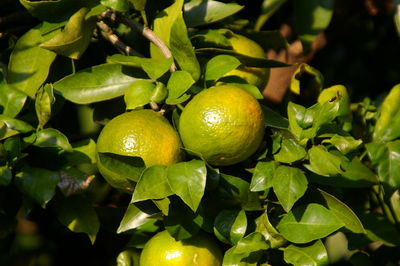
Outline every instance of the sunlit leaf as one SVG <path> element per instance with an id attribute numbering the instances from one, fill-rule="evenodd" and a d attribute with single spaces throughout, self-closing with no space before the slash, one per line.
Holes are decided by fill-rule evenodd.
<path id="1" fill-rule="evenodd" d="M 302 246 L 290 245 L 284 249 L 284 258 L 285 262 L 295 265 L 302 265 L 319 266 L 328 265 L 328 254 L 326 249 L 324 245 L 321 240 L 317 240 L 317 241 L 311 244 L 312 245 Z"/>

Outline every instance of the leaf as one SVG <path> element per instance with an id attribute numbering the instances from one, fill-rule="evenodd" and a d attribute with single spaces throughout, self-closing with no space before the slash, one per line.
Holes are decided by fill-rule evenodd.
<path id="1" fill-rule="evenodd" d="M 360 220 L 350 207 L 349 207 L 344 203 L 332 195 L 318 188 L 316 190 L 312 190 L 312 195 L 315 202 L 320 204 L 327 208 L 334 214 L 344 223 L 344 227 L 351 231 L 355 233 L 365 233 L 364 228 Z"/>
<path id="2" fill-rule="evenodd" d="M 7 84 L 3 78 L 1 72 L 0 74 L 0 114 L 2 114 L 12 118 L 16 117 L 22 109 L 26 101 L 27 96 L 23 93 L 18 90 L 13 88 Z"/>
<path id="3" fill-rule="evenodd" d="M 334 4 L 333 0 L 302 0 L 294 2 L 294 7 L 295 25 L 300 36 L 305 52 L 308 51 L 311 44 L 316 38 L 318 34 L 326 29 L 330 22 L 332 17 Z"/>
<path id="4" fill-rule="evenodd" d="M 217 1 L 211 0 L 193 0 L 188 2 L 184 6 L 184 18 L 186 23 L 188 27 L 194 27 L 198 26 L 212 23 L 223 19 L 233 15 L 241 10 L 244 7 L 235 3 L 225 3 Z"/>
<path id="5" fill-rule="evenodd" d="M 143 106 L 150 103 L 156 89 L 156 87 L 151 81 L 143 80 L 137 80 L 130 85 L 124 95 L 124 101 L 126 105 L 126 109 L 128 110 Z"/>
<path id="6" fill-rule="evenodd" d="M 115 98 L 123 95 L 130 85 L 135 81 L 143 77 L 140 73 L 129 70 L 118 64 L 103 64 L 88 68 L 71 75 L 65 77 L 53 84 L 56 91 L 58 93 L 68 100 L 80 104 L 87 104 Z"/>
<path id="7" fill-rule="evenodd" d="M 132 203 L 149 199 L 161 199 L 174 194 L 168 182 L 167 174 L 167 170 L 165 166 L 157 165 L 148 168 L 144 170 L 137 184 L 132 197 L 131 203 Z"/>
<path id="8" fill-rule="evenodd" d="M 389 141 L 394 140 L 400 137 L 400 111 L 398 107 L 400 104 L 400 83 L 392 88 L 389 94 L 385 98 L 381 105 L 380 110 L 380 114 L 376 122 L 375 128 L 373 134 L 373 138 L 375 142 Z"/>
<path id="9" fill-rule="evenodd" d="M 303 159 L 307 154 L 306 150 L 295 140 L 291 134 L 285 131 L 275 131 L 275 134 L 278 134 L 282 136 L 282 139 L 280 144 L 280 148 L 278 152 L 274 154 L 274 159 L 279 162 L 286 163 L 290 163 Z"/>
<path id="10" fill-rule="evenodd" d="M 6 165 L 0 165 L 0 186 L 8 186 L 12 179 L 12 173 L 11 168 Z"/>
<path id="11" fill-rule="evenodd" d="M 145 9 L 146 3 L 148 1 L 144 0 L 129 0 L 132 4 L 135 10 L 142 11 L 146 10 Z"/>
<path id="12" fill-rule="evenodd" d="M 317 241 L 307 246 L 302 246 L 290 245 L 284 249 L 284 258 L 285 262 L 290 264 L 297 265 L 308 265 L 317 266 L 328 265 L 329 260 L 328 259 L 328 254 L 326 249 L 321 240 L 317 240 Z"/>
<path id="13" fill-rule="evenodd" d="M 371 187 L 379 182 L 378 178 L 374 172 L 370 168 L 366 166 L 355 156 L 351 161 L 342 161 L 341 168 L 345 171 L 341 175 L 345 178 L 340 182 L 340 186 L 349 187 Z"/>
<path id="14" fill-rule="evenodd" d="M 159 78 L 169 70 L 173 62 L 173 58 L 145 58 L 134 56 L 126 56 L 117 54 L 110 56 L 106 58 L 108 63 L 120 64 L 125 66 L 129 66 L 133 67 L 142 68 L 151 79 L 155 80 Z"/>
<path id="15" fill-rule="evenodd" d="M 196 211 L 204 194 L 206 184 L 207 170 L 204 161 L 196 160 L 191 160 L 193 161 L 179 163 L 169 166 L 167 170 L 168 176 L 168 182 L 173 192 L 179 196 L 193 211 Z"/>
<path id="16" fill-rule="evenodd" d="M 109 8 L 111 8 L 117 11 L 122 12 L 127 12 L 129 9 L 129 5 L 127 1 L 125 0 L 100 0 L 100 3 L 105 6 Z"/>
<path id="17" fill-rule="evenodd" d="M 400 172 L 400 140 L 384 143 L 376 143 L 372 142 L 365 145 L 367 149 L 368 153 L 373 165 L 377 167 L 377 171 L 379 179 L 386 187 L 393 189 L 397 189 L 400 185 L 400 177 L 398 173 Z"/>
<path id="18" fill-rule="evenodd" d="M 306 94 L 308 98 L 312 98 L 308 100 L 314 100 L 312 97 L 313 95 L 315 99 L 322 89 L 324 80 L 322 74 L 316 69 L 305 63 L 301 63 L 297 68 L 293 74 L 290 85 L 290 91 L 297 95 Z"/>
<path id="19" fill-rule="evenodd" d="M 59 174 L 56 172 L 41 168 L 35 168 L 24 166 L 20 172 L 15 175 L 17 187 L 18 187 L 20 191 L 26 194 L 36 201 L 38 204 L 45 208 L 47 203 L 52 199 L 55 194 L 55 190 L 60 178 Z"/>
<path id="20" fill-rule="evenodd" d="M 66 198 L 57 197 L 52 203 L 53 210 L 55 211 L 60 222 L 69 228 L 72 232 L 79 233 L 83 233 L 87 234 L 92 244 L 95 242 L 96 236 L 98 232 L 100 227 L 100 223 L 97 215 L 94 209 L 89 201 L 85 196 L 81 194 L 77 194 Z"/>
<path id="21" fill-rule="evenodd" d="M 40 130 L 36 134 L 36 139 L 33 145 L 40 147 L 54 147 L 62 149 L 66 151 L 72 151 L 72 147 L 68 140 L 68 138 L 61 132 L 53 128 L 48 128 Z"/>
<path id="22" fill-rule="evenodd" d="M 79 170 L 79 169 L 71 167 L 68 167 L 63 169 L 59 172 L 60 176 L 60 180 L 58 184 L 57 185 L 63 194 L 67 197 L 72 195 L 83 191 L 87 189 L 93 180 L 95 176 L 86 174 Z"/>
<path id="23" fill-rule="evenodd" d="M 277 197 L 283 208 L 286 212 L 290 211 L 295 202 L 303 196 L 306 191 L 308 186 L 308 182 L 306 177 L 300 169 L 292 167 L 280 165 L 275 171 L 272 183 L 274 191 Z"/>
<path id="24" fill-rule="evenodd" d="M 46 79 L 48 75 L 50 67 L 56 56 L 56 54 L 45 49 L 40 48 L 39 46 L 44 40 L 40 32 L 39 27 L 35 27 L 30 30 L 19 38 L 11 54 L 8 69 L 7 81 L 10 86 L 19 90 L 32 98 L 35 97 L 36 92 Z"/>
<path id="25" fill-rule="evenodd" d="M 235 69 L 241 64 L 239 60 L 232 56 L 228 55 L 217 55 L 208 61 L 206 66 L 205 79 L 207 81 L 217 80 L 222 77 L 227 73 Z"/>
<path id="26" fill-rule="evenodd" d="M 36 96 L 35 105 L 35 109 L 36 113 L 39 123 L 39 128 L 43 128 L 44 126 L 49 120 L 51 116 L 51 107 L 52 101 L 54 97 L 52 94 L 52 89 L 51 85 L 46 84 L 45 87 L 41 87 L 38 91 Z"/>
<path id="27" fill-rule="evenodd" d="M 288 129 L 289 125 L 288 120 L 280 115 L 270 108 L 264 105 L 261 105 L 264 115 L 264 122 L 266 127 L 269 127 L 281 129 Z"/>
<path id="28" fill-rule="evenodd" d="M 144 212 L 133 204 L 129 204 L 127 209 L 121 222 L 117 230 L 118 235 L 119 234 L 125 232 L 129 230 L 135 229 L 140 226 L 143 225 L 152 220 L 150 217 L 153 214 Z"/>
<path id="29" fill-rule="evenodd" d="M 95 28 L 96 22 L 96 18 L 93 16 L 86 19 L 86 16 L 89 11 L 89 8 L 81 8 L 72 16 L 70 18 L 62 31 L 49 40 L 41 44 L 40 47 L 54 52 L 61 55 L 69 57 L 73 59 L 79 59 L 85 51 L 89 45 Z"/>
<path id="30" fill-rule="evenodd" d="M 300 206 L 292 210 L 284 216 L 277 226 L 277 228 L 284 238 L 294 243 L 299 243 L 297 244 L 305 243 L 322 238 L 341 228 L 345 224 L 330 211 L 321 205 L 312 202 L 311 204 Z"/>
<path id="31" fill-rule="evenodd" d="M 16 119 L 3 115 L 0 114 L 0 140 L 5 139 L 14 135 L 16 135 L 22 133 L 27 133 L 33 131 L 34 129 L 32 126 L 25 122 L 21 120 Z"/>
<path id="32" fill-rule="evenodd" d="M 259 100 L 264 99 L 264 97 L 260 91 L 258 87 L 255 86 L 250 84 L 242 83 L 226 82 L 226 84 L 227 84 L 244 89 L 245 90 L 251 94 L 252 94 L 254 98 L 259 99 Z M 223 82 L 225 83 L 225 78 L 219 80 L 218 83 Z M 229 78 L 231 77 L 227 77 L 227 79 Z"/>
<path id="33" fill-rule="evenodd" d="M 204 222 L 203 213 L 201 206 L 194 212 L 185 204 L 177 198 L 172 197 L 170 206 L 168 216 L 164 218 L 164 225 L 167 231 L 177 240 L 181 240 L 189 238 L 194 235 L 198 233 Z"/>
<path id="34" fill-rule="evenodd" d="M 171 74 L 167 84 L 168 92 L 168 94 L 167 101 L 173 99 L 177 99 L 183 95 L 195 82 L 192 77 L 188 72 L 184 71 L 176 71 Z"/>
<path id="35" fill-rule="evenodd" d="M 341 163 L 342 159 L 339 157 L 327 151 L 325 147 L 321 145 L 317 145 L 310 148 L 308 152 L 310 164 L 304 166 L 309 170 L 322 176 L 326 176 L 343 173 L 341 167 Z"/>
<path id="36" fill-rule="evenodd" d="M 256 226 L 255 232 L 257 232 L 261 233 L 264 237 L 268 245 L 273 249 L 278 248 L 285 244 L 287 242 L 272 225 L 269 220 L 267 213 L 264 212 L 262 215 L 255 220 Z"/>
<path id="37" fill-rule="evenodd" d="M 177 62 L 182 70 L 188 71 L 196 82 L 200 76 L 200 67 L 195 54 L 187 32 L 187 28 L 183 19 L 182 11 L 183 7 L 183 0 L 178 0 L 170 6 L 161 12 L 157 16 L 154 21 L 153 31 L 170 49 L 174 58 Z M 150 47 L 151 58 L 165 58 L 160 49 L 153 44 Z"/>
<path id="38" fill-rule="evenodd" d="M 244 235 L 246 231 L 247 227 L 247 218 L 245 212 L 242 210 L 222 210 L 216 217 L 214 221 L 214 233 L 220 241 L 229 244 L 235 245 Z"/>
<path id="39" fill-rule="evenodd" d="M 72 143 L 72 146 L 73 150 L 69 152 L 63 152 L 62 155 L 68 163 L 68 164 L 72 166 L 74 165 L 76 166 L 82 164 L 94 164 L 97 162 L 97 158 L 96 143 L 91 139 L 84 139 L 77 142 Z"/>
<path id="40" fill-rule="evenodd" d="M 261 14 L 257 19 L 255 27 L 255 31 L 259 31 L 262 27 L 268 20 L 286 1 L 287 0 L 264 0 L 261 7 Z"/>
<path id="41" fill-rule="evenodd" d="M 356 140 L 354 137 L 350 136 L 341 136 L 337 134 L 334 134 L 331 138 L 323 140 L 322 143 L 330 143 L 336 147 L 341 153 L 346 154 L 357 149 L 362 143 L 363 141 L 360 139 Z"/>
<path id="42" fill-rule="evenodd" d="M 383 216 L 376 213 L 365 213 L 359 216 L 363 224 L 367 234 L 368 239 L 372 241 L 379 241 L 383 242 L 386 246 L 396 246 L 400 245 L 400 234 L 396 227 L 392 224 Z"/>
<path id="43" fill-rule="evenodd" d="M 271 187 L 272 187 L 272 183 L 275 171 L 279 164 L 277 162 L 273 161 L 268 161 L 270 162 L 258 162 L 255 168 L 251 181 L 250 187 L 250 191 L 254 192 L 263 191 Z"/>

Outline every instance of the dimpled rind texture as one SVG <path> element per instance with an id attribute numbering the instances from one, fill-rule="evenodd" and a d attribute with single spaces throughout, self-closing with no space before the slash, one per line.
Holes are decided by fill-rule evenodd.
<path id="1" fill-rule="evenodd" d="M 140 265 L 147 266 L 221 266 L 222 262 L 222 254 L 219 247 L 208 237 L 203 234 L 199 234 L 191 238 L 180 241 L 176 241 L 167 231 L 163 231 L 158 233 L 149 240 L 144 247 L 140 259 Z"/>
<path id="2" fill-rule="evenodd" d="M 165 117 L 158 113 L 152 110 L 136 110 L 119 115 L 112 119 L 102 130 L 97 141 L 97 151 L 103 153 L 112 153 L 120 155 L 141 157 L 144 161 L 147 168 L 153 165 L 171 165 L 181 161 L 182 157 L 181 149 L 182 145 L 178 134 Z M 128 184 L 124 178 L 115 176 L 103 166 L 98 163 L 98 167 L 100 172 L 111 185 L 122 188 Z"/>
<path id="3" fill-rule="evenodd" d="M 183 143 L 186 149 L 199 154 L 212 165 L 231 165 L 237 163 L 246 159 L 254 153 L 258 148 L 264 136 L 264 118 L 262 110 L 257 100 L 248 92 L 240 88 L 229 85 L 222 85 L 203 90 L 192 99 L 185 107 L 181 115 L 179 125 L 179 132 Z"/>

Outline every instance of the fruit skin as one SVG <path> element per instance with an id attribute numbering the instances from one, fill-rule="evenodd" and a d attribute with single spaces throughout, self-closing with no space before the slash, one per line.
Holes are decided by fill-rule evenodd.
<path id="1" fill-rule="evenodd" d="M 145 245 L 141 254 L 140 261 L 140 265 L 147 266 L 220 266 L 222 263 L 222 254 L 220 248 L 205 234 L 201 233 L 191 238 L 179 241 L 177 241 L 166 231 L 162 231 L 151 238 Z"/>
<path id="2" fill-rule="evenodd" d="M 221 85 L 204 90 L 195 96 L 185 107 L 181 115 L 179 123 L 179 131 L 183 144 L 188 150 L 200 155 L 209 163 L 215 165 L 231 165 L 237 163 L 246 159 L 256 151 L 262 141 L 264 134 L 264 118 L 262 110 L 257 100 L 248 92 L 240 88 L 230 85 Z"/>
<path id="3" fill-rule="evenodd" d="M 220 29 L 219 32 L 225 35 L 232 47 L 233 51 L 248 56 L 257 58 L 266 59 L 266 55 L 262 47 L 252 40 L 242 35 L 236 34 L 229 30 L 225 29 Z M 240 66 L 236 69 L 231 71 L 223 76 L 237 76 L 247 81 L 249 84 L 257 86 L 259 89 L 263 89 L 268 81 L 269 77 L 269 69 L 265 68 L 248 67 L 244 66 Z"/>
<path id="4" fill-rule="evenodd" d="M 112 153 L 120 155 L 141 157 L 147 167 L 154 165 L 169 165 L 182 161 L 182 156 L 181 149 L 182 145 L 178 134 L 165 117 L 158 113 L 152 110 L 147 110 L 137 110 L 121 114 L 107 123 L 100 133 L 97 142 L 97 152 L 106 153 Z M 98 159 L 98 169 L 105 179 L 114 187 L 126 190 L 130 190 L 131 184 L 129 180 L 119 175 L 115 175 L 101 164 Z"/>

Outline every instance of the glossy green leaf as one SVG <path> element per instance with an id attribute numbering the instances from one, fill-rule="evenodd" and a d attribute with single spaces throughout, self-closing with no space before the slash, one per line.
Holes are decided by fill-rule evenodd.
<path id="1" fill-rule="evenodd" d="M 76 12 L 69 20 L 62 31 L 49 40 L 41 44 L 40 47 L 54 52 L 61 55 L 69 57 L 73 59 L 79 59 L 85 51 L 89 45 L 92 37 L 96 22 L 95 17 L 90 17 L 86 19 L 86 16 L 89 11 L 89 8 L 82 8 Z"/>
<path id="2" fill-rule="evenodd" d="M 276 13 L 279 8 L 287 1 L 285 0 L 264 0 L 261 6 L 261 14 L 257 19 L 255 27 L 255 31 L 259 31 L 272 15 Z"/>
<path id="3" fill-rule="evenodd" d="M 122 233 L 132 229 L 134 229 L 150 221 L 151 221 L 150 215 L 151 217 L 152 213 L 147 213 L 143 211 L 137 207 L 133 204 L 129 204 L 127 209 L 125 213 L 117 230 L 117 233 Z"/>
<path id="4" fill-rule="evenodd" d="M 211 0 L 193 0 L 188 2 L 184 6 L 184 18 L 186 23 L 188 27 L 193 27 L 207 24 L 215 22 L 230 16 L 240 11 L 244 7 L 235 3 L 225 3 L 217 1 Z"/>
<path id="5" fill-rule="evenodd" d="M 174 194 L 168 182 L 167 174 L 167 170 L 165 166 L 156 165 L 145 169 L 140 178 L 133 193 L 131 203 L 132 203 L 149 199 L 161 199 Z"/>
<path id="6" fill-rule="evenodd" d="M 140 72 L 136 72 L 130 69 L 126 69 L 122 66 L 117 64 L 103 64 L 101 65 L 97 65 L 65 77 L 53 84 L 56 91 L 69 101 L 80 104 L 85 104 L 108 100 L 123 95 L 129 86 L 135 81 L 144 77 Z"/>
<path id="7" fill-rule="evenodd" d="M 165 104 L 172 105 L 176 105 L 182 103 L 186 101 L 190 98 L 190 95 L 185 93 L 186 94 L 184 94 L 178 98 L 167 98 L 165 102 L 167 103 Z"/>
<path id="8" fill-rule="evenodd" d="M 204 194 L 206 184 L 207 170 L 204 161 L 196 160 L 191 160 L 193 161 L 179 163 L 169 166 L 167 171 L 168 173 L 168 182 L 173 192 L 177 195 L 194 211 L 196 211 Z"/>
<path id="9" fill-rule="evenodd" d="M 5 139 L 14 135 L 16 135 L 22 133 L 27 133 L 33 131 L 34 129 L 32 126 L 25 122 L 21 120 L 16 119 L 3 115 L 0 114 L 0 140 Z"/>
<path id="10" fill-rule="evenodd" d="M 235 245 L 244 235 L 246 231 L 247 227 L 247 218 L 245 212 L 242 210 L 222 210 L 216 217 L 214 221 L 214 233 L 219 240 L 227 244 Z"/>
<path id="11" fill-rule="evenodd" d="M 141 11 L 145 10 L 146 2 L 148 1 L 144 0 L 129 0 L 132 4 L 135 10 Z"/>
<path id="12" fill-rule="evenodd" d="M 317 97 L 319 93 L 322 89 L 324 80 L 322 74 L 316 69 L 305 63 L 301 63 L 295 71 L 292 76 L 290 85 L 290 89 L 293 93 L 298 95 L 305 94 L 309 97 Z M 307 100 L 313 100 L 312 98 Z"/>
<path id="13" fill-rule="evenodd" d="M 261 105 L 264 115 L 264 120 L 265 126 L 281 129 L 288 129 L 289 125 L 288 120 L 279 114 L 277 113 L 272 109 L 264 105 Z"/>
<path id="14" fill-rule="evenodd" d="M 100 0 L 100 3 L 105 6 L 109 8 L 111 8 L 117 11 L 121 12 L 125 12 L 129 10 L 129 5 L 127 1 L 128 0 Z"/>
<path id="15" fill-rule="evenodd" d="M 278 248 L 285 244 L 287 242 L 279 233 L 270 222 L 267 214 L 264 212 L 262 215 L 255 220 L 256 226 L 255 232 L 257 232 L 261 233 L 264 237 L 268 245 L 272 248 Z"/>
<path id="16" fill-rule="evenodd" d="M 193 35 L 191 35 L 191 39 L 195 47 L 216 47 L 232 49 L 232 47 L 227 37 L 218 30 L 210 29 L 204 29 L 206 30 L 201 30 L 197 32 Z"/>
<path id="17" fill-rule="evenodd" d="M 306 151 L 290 133 L 283 131 L 275 131 L 275 134 L 279 134 L 282 136 L 281 139 L 280 148 L 277 153 L 274 154 L 274 159 L 279 162 L 286 163 L 291 163 L 302 159 L 307 155 Z"/>
<path id="18" fill-rule="evenodd" d="M 299 34 L 305 51 L 309 51 L 308 50 L 311 44 L 316 38 L 318 34 L 326 29 L 330 22 L 332 17 L 334 4 L 334 0 L 301 0 L 294 2 L 294 6 L 295 24 L 297 31 Z"/>
<path id="19" fill-rule="evenodd" d="M 328 265 L 328 254 L 326 249 L 324 245 L 321 240 L 317 240 L 317 241 L 311 244 L 312 245 L 302 246 L 290 245 L 284 249 L 284 258 L 285 262 L 291 264 L 296 265 L 319 266 Z"/>
<path id="20" fill-rule="evenodd" d="M 189 238 L 194 235 L 197 234 L 204 223 L 203 212 L 201 207 L 198 208 L 196 212 L 194 212 L 185 204 L 177 198 L 171 198 L 171 204 L 169 210 L 168 216 L 164 218 L 164 225 L 166 229 L 176 240 L 180 240 Z"/>
<path id="21" fill-rule="evenodd" d="M 228 55 L 217 55 L 208 61 L 206 66 L 205 79 L 207 81 L 218 80 L 219 78 L 223 76 L 230 71 L 235 69 L 241 64 L 239 60 L 232 56 Z"/>
<path id="22" fill-rule="evenodd" d="M 170 202 L 169 198 L 165 198 L 163 199 L 153 199 L 152 201 L 157 207 L 164 215 L 168 216 L 169 210 Z"/>
<path id="23" fill-rule="evenodd" d="M 294 243 L 306 243 L 324 237 L 341 228 L 344 224 L 333 212 L 320 205 L 312 202 L 311 204 L 300 206 L 291 210 L 290 212 L 286 214 L 278 224 L 277 228 L 284 238 Z"/>
<path id="24" fill-rule="evenodd" d="M 400 187 L 400 175 L 398 174 L 400 171 L 400 140 L 384 143 L 370 143 L 366 144 L 366 146 L 368 153 L 373 165 L 377 167 L 377 171 L 380 182 L 384 183 L 384 185 L 394 189 Z"/>
<path id="25" fill-rule="evenodd" d="M 91 164 L 95 164 L 97 161 L 96 143 L 91 139 L 85 139 L 77 142 L 72 143 L 72 146 L 73 150 L 69 152 L 66 152 L 62 153 L 62 155 L 68 163 L 70 165 Z"/>
<path id="26" fill-rule="evenodd" d="M 39 123 L 39 128 L 43 128 L 44 126 L 49 120 L 51 116 L 51 107 L 52 101 L 54 96 L 52 95 L 53 91 L 52 90 L 52 86 L 46 84 L 45 87 L 41 87 L 38 91 L 36 96 L 35 105 L 35 109 L 36 113 Z"/>
<path id="27" fill-rule="evenodd" d="M 189 72 L 183 71 L 176 71 L 171 74 L 167 84 L 168 92 L 168 94 L 167 101 L 173 99 L 177 99 L 183 95 L 195 82 Z"/>
<path id="28" fill-rule="evenodd" d="M 2 74 L 0 72 L 0 114 L 2 114 L 12 118 L 17 116 L 22 109 L 26 101 L 27 96 L 23 93 L 18 90 L 13 88 L 7 84 L 6 85 L 5 79 L 2 78 Z"/>
<path id="29" fill-rule="evenodd" d="M 273 179 L 272 183 L 274 191 L 277 197 L 283 208 L 286 212 L 290 211 L 296 201 L 302 197 L 306 191 L 308 186 L 308 182 L 306 177 L 300 169 L 292 167 L 281 165 L 275 170 Z"/>
<path id="30" fill-rule="evenodd" d="M 182 70 L 188 71 L 196 82 L 200 76 L 200 67 L 198 62 L 188 35 L 186 26 L 182 16 L 183 0 L 178 0 L 158 15 L 154 21 L 153 31 L 170 49 L 174 58 L 177 62 Z M 151 58 L 165 58 L 160 49 L 153 44 L 150 45 Z"/>
<path id="31" fill-rule="evenodd" d="M 65 198 L 58 197 L 52 203 L 53 211 L 55 211 L 58 218 L 60 222 L 69 228 L 72 232 L 81 233 L 81 232 L 87 234 L 93 245 L 100 227 L 100 223 L 97 215 L 90 201 L 82 194 L 78 194 Z"/>
<path id="32" fill-rule="evenodd" d="M 345 179 L 340 182 L 340 186 L 349 187 L 371 187 L 376 184 L 378 184 L 378 178 L 376 174 L 368 167 L 361 162 L 356 156 L 350 161 L 342 161 L 341 168 L 345 171 L 341 174 Z"/>
<path id="33" fill-rule="evenodd" d="M 271 187 L 272 187 L 272 183 L 275 171 L 278 166 L 278 163 L 274 161 L 271 161 L 267 162 L 258 162 L 254 170 L 251 181 L 250 188 L 251 192 L 263 191 Z"/>
<path id="34" fill-rule="evenodd" d="M 41 168 L 34 168 L 26 166 L 22 170 L 15 175 L 17 187 L 24 193 L 36 201 L 40 205 L 44 208 L 48 202 L 52 199 L 55 194 L 55 190 L 58 182 L 60 178 L 59 174 L 56 172 Z"/>
<path id="35" fill-rule="evenodd" d="M 351 231 L 355 233 L 365 233 L 364 228 L 360 220 L 350 207 L 348 207 L 345 203 L 341 201 L 337 198 L 330 194 L 318 188 L 312 190 L 312 196 L 314 201 L 322 205 L 330 210 L 334 214 L 344 223 L 344 227 Z"/>
<path id="36" fill-rule="evenodd" d="M 150 103 L 156 89 L 156 87 L 151 81 L 145 80 L 137 80 L 130 85 L 126 91 L 124 95 L 124 100 L 126 107 L 127 110 L 134 109 L 138 107 L 141 107 L 145 105 Z"/>
<path id="37" fill-rule="evenodd" d="M 326 176 L 343 173 L 341 167 L 341 163 L 342 159 L 339 157 L 329 152 L 325 147 L 321 145 L 311 147 L 308 152 L 310 164 L 304 166 L 307 168 L 307 169 L 319 175 Z"/>
<path id="38" fill-rule="evenodd" d="M 36 133 L 36 139 L 33 145 L 40 147 L 56 147 L 62 149 L 66 151 L 72 151 L 72 147 L 68 140 L 68 139 L 63 133 L 56 129 L 52 128 L 47 128 L 41 130 Z"/>
<path id="39" fill-rule="evenodd" d="M 35 27 L 30 30 L 19 38 L 11 54 L 8 69 L 7 81 L 9 85 L 15 88 L 33 98 L 35 97 L 36 92 L 46 79 L 48 75 L 50 67 L 56 57 L 55 53 L 39 47 L 39 46 L 45 39 L 40 32 L 39 27 Z"/>
<path id="40" fill-rule="evenodd" d="M 120 64 L 125 66 L 129 66 L 133 67 L 142 68 L 151 79 L 155 80 L 159 78 L 169 70 L 173 62 L 173 58 L 146 58 L 134 56 L 126 56 L 117 54 L 110 56 L 106 58 L 108 63 Z"/>
<path id="41" fill-rule="evenodd" d="M 400 83 L 392 88 L 389 94 L 385 98 L 380 108 L 380 114 L 378 120 L 376 121 L 376 125 L 374 130 L 373 137 L 374 141 L 378 142 L 383 141 L 390 141 L 400 137 L 400 111 L 398 107 L 400 104 Z"/>
<path id="42" fill-rule="evenodd" d="M 12 175 L 11 168 L 6 165 L 0 165 L 0 186 L 6 186 L 10 183 L 12 179 Z"/>
<path id="43" fill-rule="evenodd" d="M 350 136 L 341 136 L 337 134 L 334 134 L 333 136 L 328 139 L 323 140 L 322 143 L 330 143 L 335 146 L 338 150 L 344 154 L 346 154 L 357 149 L 362 143 L 363 141 L 360 139 L 355 139 L 354 137 Z"/>

